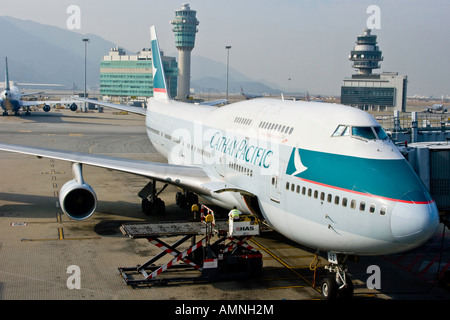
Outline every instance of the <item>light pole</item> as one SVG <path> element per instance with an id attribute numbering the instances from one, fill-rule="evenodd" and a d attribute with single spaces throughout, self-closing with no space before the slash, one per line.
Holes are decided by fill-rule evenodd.
<path id="1" fill-rule="evenodd" d="M 227 49 L 227 66 L 226 83 L 226 98 L 228 104 L 228 92 L 229 88 L 228 90 L 229 74 L 229 52 L 231 48 L 231 46 L 226 46 L 225 49 Z"/>
<path id="2" fill-rule="evenodd" d="M 87 77 L 87 44 L 89 41 L 88 37 L 81 40 L 85 43 L 85 55 L 84 72 L 84 97 L 86 100 L 87 91 L 86 87 Z M 87 112 L 87 104 L 85 101 L 84 106 L 85 112 Z"/>

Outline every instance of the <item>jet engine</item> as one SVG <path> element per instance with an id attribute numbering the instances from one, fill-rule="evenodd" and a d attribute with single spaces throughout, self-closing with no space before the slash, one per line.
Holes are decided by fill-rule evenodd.
<path id="1" fill-rule="evenodd" d="M 74 162 L 72 170 L 74 175 L 74 179 L 69 181 L 64 184 L 60 191 L 59 200 L 61 208 L 66 215 L 75 220 L 83 220 L 88 218 L 95 212 L 97 204 L 97 198 L 93 188 L 83 181 L 82 174 L 81 164 Z"/>
<path id="2" fill-rule="evenodd" d="M 78 107 L 77 106 L 75 103 L 72 103 L 70 106 L 70 110 L 72 111 L 76 111 Z"/>
<path id="3" fill-rule="evenodd" d="M 49 105 L 45 105 L 44 104 L 43 109 L 45 112 L 48 112 L 52 109 L 51 108 Z"/>

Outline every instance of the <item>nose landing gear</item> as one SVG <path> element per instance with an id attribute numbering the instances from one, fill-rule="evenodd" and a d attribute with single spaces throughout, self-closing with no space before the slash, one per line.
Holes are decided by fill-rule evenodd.
<path id="1" fill-rule="evenodd" d="M 335 273 L 335 275 L 330 275 L 325 278 L 321 281 L 320 287 L 321 291 L 321 295 L 324 300 L 333 300 L 338 297 L 344 299 L 350 299 L 353 297 L 354 287 L 349 275 L 347 273 L 347 267 L 345 263 L 348 257 L 347 255 L 340 255 L 333 253 L 328 252 L 328 258 L 330 265 L 324 268 L 331 273 Z"/>

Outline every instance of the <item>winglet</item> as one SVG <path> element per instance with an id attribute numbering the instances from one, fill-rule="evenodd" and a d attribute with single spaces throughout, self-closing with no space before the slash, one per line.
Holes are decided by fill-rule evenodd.
<path id="1" fill-rule="evenodd" d="M 155 26 L 151 26 L 150 30 L 151 38 L 152 61 L 153 83 L 153 95 L 154 99 L 159 100 L 170 100 L 169 94 L 167 90 L 167 86 L 161 56 L 158 40 L 157 38 Z"/>
<path id="2" fill-rule="evenodd" d="M 9 78 L 8 71 L 8 66 L 7 57 L 5 57 L 5 67 L 6 65 L 5 70 L 5 90 L 10 90 Z"/>

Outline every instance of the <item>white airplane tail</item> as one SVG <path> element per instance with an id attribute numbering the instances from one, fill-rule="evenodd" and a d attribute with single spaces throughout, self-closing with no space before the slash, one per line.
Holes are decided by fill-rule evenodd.
<path id="1" fill-rule="evenodd" d="M 151 26 L 150 30 L 151 38 L 152 61 L 153 83 L 153 96 L 155 100 L 170 100 L 170 96 L 167 89 L 167 85 L 165 77 L 158 40 L 157 38 L 155 26 Z"/>
<path id="2" fill-rule="evenodd" d="M 8 66 L 7 57 L 5 57 L 5 67 L 6 65 L 5 70 L 5 90 L 10 90 L 9 78 L 8 71 Z"/>

